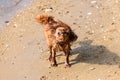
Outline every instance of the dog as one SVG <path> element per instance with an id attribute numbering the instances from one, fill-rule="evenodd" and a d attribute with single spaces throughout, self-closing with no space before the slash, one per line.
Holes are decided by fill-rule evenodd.
<path id="1" fill-rule="evenodd" d="M 40 14 L 39 16 L 38 14 L 36 18 L 37 22 L 38 22 L 43 25 L 44 25 L 45 29 L 45 34 L 48 46 L 48 47 L 50 51 L 49 61 L 50 61 L 52 66 L 57 66 L 56 57 L 56 52 L 61 51 L 63 51 L 64 52 L 66 57 L 66 62 L 65 60 L 66 67 L 70 67 L 69 58 L 71 48 L 71 44 L 75 41 L 76 41 L 78 37 L 73 31 L 70 27 L 71 26 L 69 26 L 63 22 L 59 20 L 55 20 L 53 16 L 46 14 Z"/>

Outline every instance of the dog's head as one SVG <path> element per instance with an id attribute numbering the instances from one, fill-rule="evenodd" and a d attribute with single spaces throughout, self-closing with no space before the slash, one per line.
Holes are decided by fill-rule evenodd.
<path id="1" fill-rule="evenodd" d="M 36 18 L 37 22 L 38 22 L 42 24 L 47 24 L 52 22 L 53 21 L 55 20 L 53 18 L 55 17 L 45 14 L 40 14 L 39 16 L 38 14 Z"/>
<path id="2" fill-rule="evenodd" d="M 69 41 L 69 30 L 64 28 L 65 27 L 60 27 L 56 29 L 55 37 L 56 37 L 57 42 L 65 42 Z"/>

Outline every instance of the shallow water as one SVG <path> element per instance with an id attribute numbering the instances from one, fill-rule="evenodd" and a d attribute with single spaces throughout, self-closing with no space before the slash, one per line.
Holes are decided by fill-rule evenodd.
<path id="1" fill-rule="evenodd" d="M 0 27 L 2 27 L 6 26 L 6 25 L 12 17 L 14 17 L 16 13 L 17 12 L 25 8 L 30 5 L 33 1 L 36 1 L 34 0 L 0 0 Z"/>

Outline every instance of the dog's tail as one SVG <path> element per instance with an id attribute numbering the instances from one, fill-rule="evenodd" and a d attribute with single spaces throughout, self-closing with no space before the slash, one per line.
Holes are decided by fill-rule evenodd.
<path id="1" fill-rule="evenodd" d="M 71 30 L 69 38 L 70 39 L 70 43 L 71 43 L 77 40 L 78 36 Z"/>
<path id="2" fill-rule="evenodd" d="M 54 17 L 47 14 L 40 14 L 38 15 L 37 15 L 35 19 L 36 19 L 36 21 L 42 24 L 47 24 L 55 20 L 53 19 Z"/>

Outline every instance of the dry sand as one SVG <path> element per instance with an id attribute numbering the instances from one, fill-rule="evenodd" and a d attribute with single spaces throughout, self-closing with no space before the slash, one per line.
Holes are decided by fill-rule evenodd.
<path id="1" fill-rule="evenodd" d="M 8 23 L 6 27 L 0 29 L 0 80 L 120 80 L 120 0 L 49 0 L 51 1 L 45 0 L 36 0 L 33 4 L 26 9 L 20 12 Z M 69 68 L 64 68 L 64 61 L 65 57 L 64 57 L 63 53 L 58 53 L 57 56 L 58 67 L 50 67 L 50 63 L 47 59 L 49 54 L 44 34 L 44 27 L 35 21 L 35 16 L 42 13 L 46 12 L 63 21 L 71 26 L 71 27 L 78 36 L 79 37 L 77 41 L 73 44 L 70 59 L 70 63 L 73 65 Z"/>

